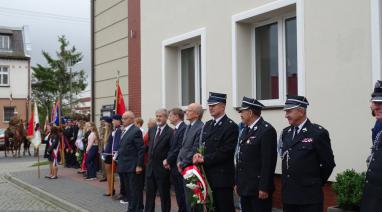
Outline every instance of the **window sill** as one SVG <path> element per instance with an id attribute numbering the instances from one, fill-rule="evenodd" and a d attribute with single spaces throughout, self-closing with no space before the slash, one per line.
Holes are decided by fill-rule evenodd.
<path id="1" fill-rule="evenodd" d="M 262 109 L 265 110 L 282 110 L 284 107 L 284 105 L 269 105 L 271 106 L 266 106 Z"/>
<path id="2" fill-rule="evenodd" d="M 0 87 L 10 87 L 10 85 L 0 85 Z"/>

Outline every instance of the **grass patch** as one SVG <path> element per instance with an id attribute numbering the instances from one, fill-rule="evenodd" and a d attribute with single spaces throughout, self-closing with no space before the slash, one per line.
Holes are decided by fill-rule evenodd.
<path id="1" fill-rule="evenodd" d="M 39 163 L 37 162 L 32 165 L 32 167 L 35 167 L 39 165 L 42 166 L 50 164 L 49 163 L 49 161 L 47 160 L 43 160 L 45 161 L 40 161 Z"/>

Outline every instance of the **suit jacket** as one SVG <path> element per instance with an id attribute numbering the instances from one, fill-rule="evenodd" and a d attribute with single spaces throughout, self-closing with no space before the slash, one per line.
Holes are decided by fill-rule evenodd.
<path id="1" fill-rule="evenodd" d="M 277 134 L 275 128 L 260 117 L 259 121 L 254 125 L 252 129 L 244 130 L 239 141 L 239 146 L 240 150 L 238 153 L 238 157 L 236 169 L 236 183 L 238 192 L 240 196 L 249 196 L 258 195 L 258 190 L 269 192 L 274 191 L 274 173 L 277 160 Z"/>
<path id="2" fill-rule="evenodd" d="M 281 136 L 281 152 L 283 156 L 282 165 L 282 199 L 284 203 L 291 204 L 319 204 L 323 202 L 323 197 L 322 186 L 324 185 L 331 174 L 335 164 L 328 131 L 322 127 L 307 120 L 306 122 L 298 134 L 293 137 L 293 127 L 291 126 L 284 129 Z"/>
<path id="3" fill-rule="evenodd" d="M 173 131 L 174 132 L 170 143 L 170 149 L 167 156 L 167 161 L 171 166 L 175 168 L 176 167 L 176 163 L 179 152 L 182 145 L 183 138 L 187 125 L 183 122 L 182 121 L 178 128 Z"/>
<path id="4" fill-rule="evenodd" d="M 151 177 L 153 173 L 154 172 L 156 176 L 161 177 L 169 177 L 169 170 L 165 169 L 163 166 L 163 162 L 167 157 L 168 151 L 169 153 L 171 139 L 173 134 L 173 130 L 166 124 L 166 125 L 163 129 L 158 139 L 154 142 L 156 134 L 157 128 L 159 127 L 150 128 L 148 133 L 149 139 L 148 162 L 146 170 L 146 175 L 147 177 Z"/>
<path id="5" fill-rule="evenodd" d="M 204 155 L 204 166 L 207 178 L 212 188 L 216 187 L 225 188 L 229 187 L 233 187 L 234 183 L 235 168 L 234 167 L 234 154 L 237 142 L 239 131 L 237 124 L 225 115 L 214 127 L 213 120 L 209 121 L 204 125 L 201 143 L 205 146 Z"/>
<path id="6" fill-rule="evenodd" d="M 177 163 L 181 163 L 182 168 L 184 168 L 187 166 L 192 165 L 192 158 L 196 151 L 196 147 L 200 146 L 199 145 L 200 134 L 202 129 L 204 125 L 202 121 L 198 120 L 192 125 L 193 126 L 189 125 L 185 131 L 183 140 L 181 144 L 181 148 L 177 159 Z"/>
<path id="7" fill-rule="evenodd" d="M 117 172 L 122 173 L 135 173 L 136 167 L 139 166 L 143 167 L 144 163 L 144 147 L 142 133 L 140 129 L 133 124 L 124 134 L 122 134 L 120 146 L 118 150 L 118 161 Z"/>

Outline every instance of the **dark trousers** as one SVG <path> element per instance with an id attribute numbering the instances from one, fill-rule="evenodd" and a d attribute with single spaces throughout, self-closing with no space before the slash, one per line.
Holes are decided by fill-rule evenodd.
<path id="1" fill-rule="evenodd" d="M 128 197 L 126 189 L 125 189 L 127 185 L 126 184 L 124 180 L 123 179 L 123 175 L 122 173 L 118 173 L 120 181 L 120 195 L 122 195 L 122 198 L 124 201 L 128 201 Z"/>
<path id="2" fill-rule="evenodd" d="M 145 167 L 143 167 L 143 169 L 142 173 L 141 173 L 139 178 L 141 186 L 142 186 L 142 190 L 145 190 L 145 178 L 146 174 L 145 176 L 146 170 L 145 172 Z M 140 203 L 140 208 L 142 212 L 144 209 L 143 196 L 143 192 L 142 195 L 142 201 Z"/>
<path id="3" fill-rule="evenodd" d="M 170 183 L 169 176 L 155 176 L 152 172 L 151 176 L 147 177 L 146 182 L 146 197 L 145 212 L 154 212 L 155 208 L 155 200 L 157 191 L 158 189 L 160 197 L 161 203 L 161 211 L 164 212 L 170 212 L 171 207 L 170 190 Z"/>
<path id="4" fill-rule="evenodd" d="M 258 196 L 240 196 L 240 200 L 242 212 L 254 212 L 252 211 L 261 212 L 271 212 L 272 210 L 272 194 L 270 193 L 268 198 L 264 200 L 259 199 Z"/>
<path id="5" fill-rule="evenodd" d="M 215 212 L 235 212 L 234 204 L 233 199 L 233 188 L 211 188 L 213 193 L 213 203 L 215 210 Z"/>
<path id="6" fill-rule="evenodd" d="M 136 173 L 121 173 L 125 186 L 125 190 L 129 193 L 129 197 L 128 212 L 138 212 L 142 210 L 141 207 L 143 199 L 143 189 L 142 180 L 140 179 L 142 176 L 141 174 L 137 175 Z"/>
<path id="7" fill-rule="evenodd" d="M 322 212 L 323 210 L 323 204 L 321 203 L 319 204 L 311 204 L 305 205 L 287 204 L 283 204 L 283 212 Z"/>
<path id="8" fill-rule="evenodd" d="M 87 173 L 89 178 L 95 178 L 96 176 L 96 171 L 95 162 L 96 154 L 98 154 L 98 146 L 92 146 L 89 151 L 88 154 L 86 161 Z"/>
<path id="9" fill-rule="evenodd" d="M 176 166 L 172 167 L 171 166 L 170 175 L 171 183 L 173 184 L 176 196 L 176 200 L 179 208 L 178 212 L 186 212 L 187 210 L 185 192 L 185 184 L 183 178 L 183 177 L 179 172 Z"/>

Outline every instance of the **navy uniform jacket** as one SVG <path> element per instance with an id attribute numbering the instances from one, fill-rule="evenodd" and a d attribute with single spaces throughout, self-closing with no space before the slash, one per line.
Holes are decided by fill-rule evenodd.
<path id="1" fill-rule="evenodd" d="M 364 193 L 363 195 L 366 200 L 368 196 L 378 197 L 382 200 L 382 139 L 381 130 L 376 136 L 373 147 L 372 148 L 372 154 L 370 157 L 370 159 L 367 172 L 366 173 L 366 177 L 364 187 Z M 381 201 L 381 205 L 382 207 L 382 203 Z"/>
<path id="2" fill-rule="evenodd" d="M 335 165 L 333 153 L 331 147 L 329 135 L 328 131 L 322 127 L 307 120 L 306 122 L 298 134 L 292 140 L 293 134 L 293 127 L 291 126 L 284 129 L 281 136 L 282 171 L 282 199 L 283 203 L 300 205 L 309 204 L 319 204 L 323 202 L 323 196 L 322 187 L 330 176 Z"/>
<path id="3" fill-rule="evenodd" d="M 109 135 L 109 140 L 105 148 L 104 153 L 110 154 L 114 153 L 113 154 L 117 151 L 118 151 L 120 144 L 120 142 L 122 131 L 118 126 L 117 129 L 113 131 L 113 133 Z M 114 138 L 114 143 L 113 141 Z"/>
<path id="4" fill-rule="evenodd" d="M 169 170 L 165 169 L 163 166 L 163 162 L 167 157 L 168 152 L 170 148 L 170 143 L 173 133 L 173 129 L 171 129 L 166 123 L 166 125 L 160 135 L 158 140 L 154 142 L 154 141 L 156 134 L 157 127 L 150 128 L 148 132 L 149 140 L 149 149 L 148 162 L 146 171 L 146 175 L 147 177 L 151 177 L 154 172 L 156 176 L 160 177 L 169 177 Z"/>
<path id="5" fill-rule="evenodd" d="M 175 129 L 170 144 L 170 149 L 167 156 L 167 160 L 168 164 L 170 164 L 172 168 L 176 168 L 176 164 L 177 158 L 181 148 L 184 134 L 185 131 L 187 126 L 184 122 L 181 122 L 181 123 L 178 128 L 179 129 Z"/>
<path id="6" fill-rule="evenodd" d="M 205 146 L 204 159 L 204 166 L 207 177 L 211 187 L 221 187 L 219 188 L 233 187 L 234 183 L 234 177 L 235 173 L 234 169 L 234 155 L 237 142 L 237 139 L 239 132 L 238 128 L 235 122 L 230 119 L 225 115 L 214 127 L 213 120 L 207 121 L 202 131 L 203 132 L 201 142 Z"/>
<path id="7" fill-rule="evenodd" d="M 249 196 L 258 195 L 258 191 L 273 192 L 275 188 L 274 185 L 274 173 L 277 160 L 277 133 L 273 126 L 272 126 L 260 117 L 259 121 L 249 131 L 244 129 L 239 141 L 239 146 L 240 150 L 238 153 L 238 157 L 236 169 L 236 182 L 238 194 L 241 196 Z"/>
<path id="8" fill-rule="evenodd" d="M 139 128 L 134 125 L 132 125 L 121 137 L 120 145 L 118 151 L 118 161 L 117 172 L 122 173 L 135 173 L 137 165 L 143 167 L 144 163 L 144 146 L 142 132 Z"/>

